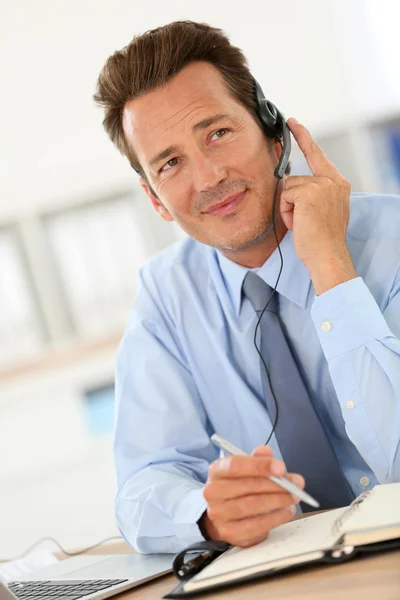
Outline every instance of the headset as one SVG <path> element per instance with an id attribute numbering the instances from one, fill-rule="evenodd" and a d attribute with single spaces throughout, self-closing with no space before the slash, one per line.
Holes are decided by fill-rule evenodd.
<path id="1" fill-rule="evenodd" d="M 254 345 L 264 366 L 275 405 L 276 411 L 274 422 L 269 436 L 265 444 L 266 446 L 271 438 L 275 430 L 278 419 L 278 403 L 272 385 L 268 369 L 261 352 L 257 344 L 257 332 L 262 318 L 276 290 L 281 274 L 283 267 L 283 258 L 275 226 L 275 215 L 276 197 L 279 183 L 286 171 L 289 161 L 291 149 L 291 141 L 290 132 L 284 116 L 271 101 L 267 100 L 258 82 L 253 77 L 254 96 L 256 107 L 256 112 L 264 132 L 267 137 L 273 138 L 281 144 L 282 150 L 278 164 L 274 171 L 274 175 L 277 181 L 272 206 L 272 224 L 278 251 L 280 256 L 281 264 L 278 276 L 273 290 L 265 306 L 260 315 L 255 329 L 254 338 Z"/>
<path id="2" fill-rule="evenodd" d="M 253 77 L 254 87 L 254 94 L 256 105 L 256 112 L 266 136 L 274 139 L 282 144 L 283 138 L 283 144 L 281 156 L 277 166 L 274 172 L 274 176 L 278 179 L 282 179 L 288 165 L 291 151 L 291 142 L 290 131 L 288 127 L 284 116 L 271 101 L 267 100 L 258 82 Z"/>

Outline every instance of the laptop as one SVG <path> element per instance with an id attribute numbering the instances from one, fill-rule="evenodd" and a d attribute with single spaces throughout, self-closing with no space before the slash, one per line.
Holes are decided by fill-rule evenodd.
<path id="1" fill-rule="evenodd" d="M 31 573 L 20 580 L 4 583 L 0 582 L 0 600 L 30 599 L 43 600 L 52 600 L 64 598 L 71 600 L 101 600 L 115 596 L 120 593 L 172 572 L 173 554 L 144 554 L 140 555 L 117 555 L 79 556 L 66 559 L 58 563 Z"/>

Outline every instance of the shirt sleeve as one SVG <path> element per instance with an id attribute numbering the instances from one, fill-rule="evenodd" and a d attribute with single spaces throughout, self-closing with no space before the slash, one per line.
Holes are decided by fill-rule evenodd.
<path id="1" fill-rule="evenodd" d="M 362 278 L 358 277 L 332 288 L 315 299 L 311 313 L 328 366 L 341 408 L 348 436 L 381 483 L 400 481 L 400 279 L 398 275 L 382 312 Z"/>
<path id="2" fill-rule="evenodd" d="M 209 424 L 193 379 L 180 346 L 174 323 L 161 300 L 162 293 L 155 278 L 141 276 L 139 291 L 126 333 L 119 349 L 116 368 L 116 411 L 114 445 L 114 455 L 117 478 L 117 493 L 115 505 L 116 521 L 122 534 L 131 546 L 143 553 L 165 552 L 173 554 L 189 544 L 204 540 L 197 523 L 207 505 L 202 492 L 207 477 L 209 464 L 217 458 L 217 451 L 210 442 Z"/>

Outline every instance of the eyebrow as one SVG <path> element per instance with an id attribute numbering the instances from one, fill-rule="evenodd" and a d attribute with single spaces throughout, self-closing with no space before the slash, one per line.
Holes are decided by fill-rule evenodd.
<path id="1" fill-rule="evenodd" d="M 194 132 L 205 129 L 217 122 L 226 119 L 230 119 L 229 115 L 223 113 L 219 113 L 212 116 L 206 118 L 200 121 L 193 125 L 192 130 Z M 153 167 L 162 160 L 166 158 L 170 155 L 178 152 L 178 146 L 169 146 L 157 154 L 150 160 L 149 165 L 151 169 Z"/>

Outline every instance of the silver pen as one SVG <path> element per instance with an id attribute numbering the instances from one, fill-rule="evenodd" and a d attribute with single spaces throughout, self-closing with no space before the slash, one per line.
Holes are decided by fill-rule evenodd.
<path id="1" fill-rule="evenodd" d="M 284 477 L 269 476 L 268 478 L 275 483 L 287 491 L 296 496 L 309 505 L 316 508 L 320 506 L 318 502 L 311 496 L 303 490 L 299 488 Z M 212 443 L 216 446 L 232 455 L 247 455 L 244 451 L 237 447 L 232 443 L 217 434 L 212 434 L 211 439 Z"/>

